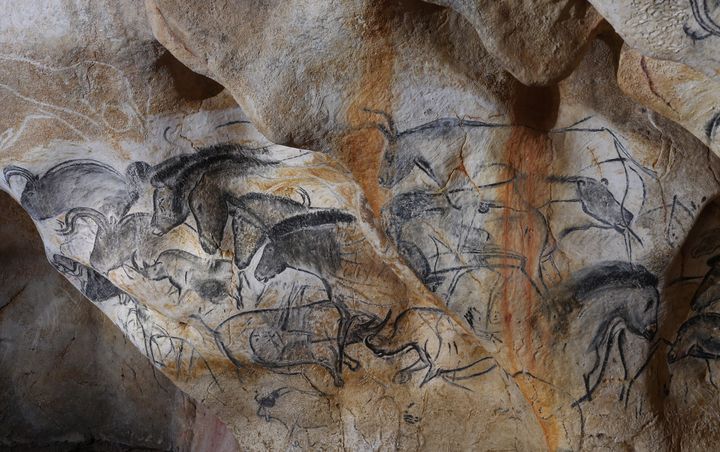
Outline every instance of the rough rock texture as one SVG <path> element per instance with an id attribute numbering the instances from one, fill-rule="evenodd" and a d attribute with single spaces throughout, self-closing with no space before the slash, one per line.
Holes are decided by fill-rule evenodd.
<path id="1" fill-rule="evenodd" d="M 0 397 L 0 447 L 18 450 L 174 450 L 181 451 L 204 450 L 237 451 L 235 439 L 224 424 L 181 392 L 124 338 L 123 334 L 46 260 L 44 249 L 31 220 L 8 195 L 0 193 L 0 206 L 3 216 L 0 228 L 0 385 L 3 389 Z"/>
<path id="2" fill-rule="evenodd" d="M 665 1 L 643 0 L 620 1 L 604 0 L 589 0 L 623 38 L 629 46 L 650 57 L 683 63 L 715 79 L 720 81 L 720 4 L 715 0 L 675 0 Z"/>
<path id="3" fill-rule="evenodd" d="M 632 78 L 622 39 L 609 29 L 595 37 L 592 7 L 582 3 L 453 3 L 455 10 L 418 1 L 271 2 L 146 0 L 147 17 L 123 2 L 82 7 L 61 0 L 51 4 L 52 15 L 9 16 L 0 91 L 8 108 L 0 117 L 2 186 L 34 219 L 51 262 L 120 328 L 124 335 L 183 391 L 217 415 L 232 430 L 242 450 L 315 449 L 489 450 L 708 449 L 718 442 L 714 372 L 717 368 L 718 204 L 720 162 L 698 135 L 696 113 L 707 107 L 689 103 L 674 117 L 641 92 L 624 94 L 645 79 Z M 499 20 L 504 6 L 513 20 L 545 9 L 549 25 L 538 29 L 538 41 L 564 42 L 561 52 L 525 54 L 540 43 Z M 653 84 L 660 71 L 641 67 L 651 93 L 668 91 L 681 82 Z M 59 28 L 48 27 L 47 18 L 67 18 Z M 494 20 L 472 19 L 480 14 L 497 14 Z"/>
<path id="4" fill-rule="evenodd" d="M 589 42 L 594 36 L 602 18 L 585 0 L 522 0 L 500 1 L 466 0 L 429 0 L 433 3 L 450 7 L 460 13 L 475 27 L 487 51 L 497 59 L 503 67 L 520 81 L 528 85 L 547 85 L 567 76 L 573 69 L 582 56 Z"/>
<path id="5" fill-rule="evenodd" d="M 622 90 L 633 99 L 683 126 L 715 152 L 720 154 L 720 82 L 713 79 L 683 64 L 655 59 L 641 55 L 627 47 L 623 47 L 618 68 L 618 81 Z"/>

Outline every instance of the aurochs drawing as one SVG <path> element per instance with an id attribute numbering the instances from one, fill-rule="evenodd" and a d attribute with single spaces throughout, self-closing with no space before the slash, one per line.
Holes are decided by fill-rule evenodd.
<path id="1" fill-rule="evenodd" d="M 110 166 L 94 160 L 83 159 L 79 160 L 68 160 L 53 167 L 39 177 L 27 169 L 17 166 L 8 166 L 2 171 L 9 186 L 13 178 L 18 177 L 25 179 L 26 183 L 21 196 L 21 205 L 35 220 L 45 220 L 74 208 L 91 208 L 112 219 L 119 219 L 126 213 L 139 196 L 136 188 L 130 180 Z"/>
<path id="2" fill-rule="evenodd" d="M 440 187 L 444 185 L 448 178 L 451 171 L 455 169 L 460 162 L 460 151 L 462 144 L 468 133 L 508 126 L 477 120 L 453 118 L 442 118 L 422 124 L 400 132 L 397 129 L 393 119 L 385 112 L 374 112 L 386 121 L 376 126 L 384 134 L 388 143 L 384 154 L 379 176 L 379 182 L 383 187 L 392 188 L 398 184 L 410 174 L 414 168 L 418 168 Z"/>
<path id="3" fill-rule="evenodd" d="M 121 266 L 140 250 L 148 250 L 152 248 L 153 237 L 150 233 L 150 215 L 143 213 L 135 213 L 124 216 L 118 222 L 111 222 L 99 211 L 90 208 L 76 207 L 67 212 L 64 221 L 64 226 L 58 232 L 63 235 L 71 235 L 76 232 L 78 220 L 89 220 L 97 226 L 97 230 L 90 258 L 91 265 L 100 272 L 106 273 Z"/>

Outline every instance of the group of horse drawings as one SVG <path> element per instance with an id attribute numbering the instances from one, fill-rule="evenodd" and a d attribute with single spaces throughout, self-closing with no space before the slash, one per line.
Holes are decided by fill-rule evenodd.
<path id="1" fill-rule="evenodd" d="M 539 206 L 496 195 L 501 187 L 516 183 L 525 176 L 505 163 L 485 163 L 477 172 L 491 176 L 487 180 L 473 179 L 472 183 L 453 184 L 448 145 L 453 142 L 466 143 L 460 137 L 475 129 L 491 129 L 508 126 L 499 124 L 450 118 L 437 120 L 400 132 L 387 114 L 380 113 L 387 123 L 377 126 L 389 140 L 379 179 L 380 184 L 395 191 L 416 167 L 438 185 L 435 189 L 421 188 L 397 192 L 383 208 L 383 218 L 387 234 L 394 240 L 401 255 L 422 281 L 449 304 L 463 275 L 471 275 L 474 281 L 489 282 L 478 271 L 507 274 L 502 268 L 518 270 L 536 291 L 535 295 L 560 315 L 551 317 L 567 322 L 589 319 L 592 324 L 582 325 L 582 331 L 591 331 L 581 350 L 587 358 L 581 363 L 584 392 L 574 403 L 589 401 L 605 373 L 613 347 L 617 344 L 626 380 L 630 379 L 626 362 L 627 332 L 656 343 L 649 348 L 652 355 L 660 340 L 656 336 L 660 298 L 657 288 L 658 278 L 641 265 L 622 261 L 599 262 L 570 276 L 559 288 L 548 288 L 541 264 L 551 259 L 558 242 L 574 232 L 594 228 L 617 232 L 624 240 L 628 259 L 632 260 L 632 244 L 643 246 L 643 241 L 631 226 L 641 213 L 633 214 L 625 205 L 629 185 L 628 174 L 636 174 L 642 186 L 642 206 L 646 203 L 647 190 L 641 173 L 659 182 L 655 173 L 637 162 L 614 133 L 608 129 L 583 126 L 588 118 L 572 126 L 555 132 L 602 132 L 608 134 L 618 155 L 606 161 L 622 165 L 627 184 L 621 200 L 610 189 L 608 180 L 584 176 L 547 176 L 546 184 L 563 184 L 575 187 L 573 200 L 587 217 L 586 223 L 553 233 Z M 720 314 L 703 313 L 682 324 L 668 354 L 669 363 L 688 357 L 720 359 L 720 334 L 714 330 L 720 326 Z M 540 249 L 535 250 L 541 259 L 532 263 L 521 253 L 509 249 L 484 225 L 493 223 L 493 211 L 508 218 L 522 218 L 521 225 L 532 227 L 535 234 L 544 234 Z M 709 270 L 693 299 L 693 306 L 706 306 L 720 299 L 720 258 L 708 261 Z M 470 306 L 464 316 L 477 334 L 475 312 L 483 316 L 483 311 Z M 479 327 L 489 329 L 491 304 L 484 311 L 485 323 Z M 570 338 L 582 342 L 583 338 Z"/>
<path id="2" fill-rule="evenodd" d="M 401 370 L 405 382 L 412 373 L 425 370 L 424 384 L 437 376 L 455 381 L 477 372 L 477 366 L 463 361 L 457 347 L 443 342 L 452 340 L 453 335 L 435 328 L 419 331 L 405 324 L 416 308 L 394 314 L 388 305 L 366 310 L 372 303 L 358 303 L 354 294 L 337 293 L 334 279 L 343 278 L 343 229 L 354 228 L 355 216 L 339 209 L 312 207 L 309 195 L 299 188 L 302 201 L 257 191 L 258 180 L 266 180 L 283 161 L 267 159 L 263 152 L 231 144 L 203 148 L 194 153 L 175 156 L 156 165 L 133 161 L 123 174 L 108 165 L 92 160 L 68 160 L 38 175 L 18 166 L 5 167 L 4 174 L 9 186 L 17 176 L 26 179 L 20 202 L 37 222 L 57 218 L 61 226 L 56 232 L 71 241 L 79 231 L 80 222 L 94 226 L 95 235 L 87 266 L 57 253 L 52 260 L 58 270 L 82 279 L 81 290 L 97 303 L 122 294 L 106 277 L 114 269 L 132 270 L 151 281 L 167 280 L 178 292 L 178 303 L 186 303 L 191 292 L 210 304 L 231 300 L 239 312 L 213 327 L 206 324 L 224 355 L 238 366 L 243 366 L 242 356 L 250 356 L 253 362 L 274 369 L 314 364 L 329 371 L 336 386 L 343 385 L 343 367 L 356 370 L 361 364 L 347 353 L 348 345 L 363 344 L 379 356 L 397 356 L 413 350 L 418 355 L 410 368 Z M 266 284 L 287 270 L 313 276 L 324 291 L 324 299 L 286 301 L 270 308 L 244 307 L 240 288 L 232 282 L 234 272 L 248 272 L 252 260 L 254 279 Z M 162 238 L 185 223 L 192 214 L 199 244 L 207 256 L 200 256 L 178 249 L 163 249 Z M 234 260 L 215 257 L 224 240 L 227 220 L 232 224 Z M 129 212 L 143 192 L 153 189 L 153 213 Z M 422 317 L 432 316 L 447 329 L 448 317 L 441 309 L 424 310 Z"/>
<path id="3" fill-rule="evenodd" d="M 132 162 L 123 174 L 108 165 L 92 160 L 68 160 L 39 175 L 12 165 L 3 170 L 8 186 L 15 176 L 26 180 L 20 202 L 35 220 L 42 221 L 61 216 L 60 235 L 71 236 L 78 231 L 78 221 L 93 222 L 96 230 L 88 267 L 58 254 L 53 259 L 59 270 L 84 278 L 82 288 L 89 298 L 100 301 L 122 293 L 105 278 L 109 271 L 128 266 L 149 280 L 166 280 L 177 289 L 180 304 L 190 292 L 213 304 L 232 298 L 239 312 L 210 329 L 221 351 L 234 363 L 242 366 L 241 356 L 249 353 L 254 361 L 271 369 L 315 364 L 329 371 L 336 385 L 343 385 L 343 368 L 358 369 L 359 363 L 346 352 L 351 344 L 363 344 L 380 357 L 403 355 L 412 350 L 417 358 L 398 374 L 397 381 L 408 381 L 415 371 L 425 370 L 423 384 L 438 376 L 453 382 L 494 369 L 494 360 L 476 359 L 466 362 L 443 351 L 454 341 L 450 323 L 441 309 L 411 308 L 394 314 L 389 306 L 370 311 L 333 290 L 343 266 L 343 228 L 351 228 L 356 217 L 338 209 L 312 207 L 309 195 L 300 189 L 302 201 L 256 191 L 255 179 L 266 179 L 283 161 L 268 159 L 266 153 L 230 144 L 203 148 L 194 153 L 173 157 L 153 166 L 143 162 Z M 597 324 L 587 346 L 588 364 L 582 375 L 588 399 L 603 375 L 612 346 L 626 330 L 651 341 L 657 324 L 657 281 L 640 265 L 614 261 L 601 263 L 573 277 L 572 309 L 565 315 L 566 319 L 593 304 L 608 310 L 595 316 Z M 252 276 L 264 284 L 289 269 L 316 277 L 326 296 L 309 302 L 286 301 L 283 306 L 266 309 L 244 309 L 240 288 L 233 283 L 234 270 L 245 272 L 257 255 Z M 395 196 L 383 211 L 391 215 L 388 232 L 411 265 L 426 283 L 434 277 L 441 282 L 443 276 L 429 267 L 427 256 L 403 244 L 411 243 L 400 235 L 404 224 L 414 219 L 458 209 L 450 194 L 409 193 Z M 575 185 L 584 212 L 609 228 L 640 241 L 629 227 L 633 217 L 602 183 L 584 176 L 560 180 Z M 199 244 L 208 256 L 198 256 L 179 249 L 163 249 L 159 239 L 185 223 L 192 214 Z M 680 338 L 699 336 L 687 332 L 698 320 L 683 326 L 670 356 L 671 361 L 687 356 L 716 357 L 706 348 L 701 352 L 697 346 L 682 347 Z M 524 257 L 485 246 L 477 263 L 492 267 L 492 259 L 516 260 L 516 268 L 523 269 Z M 153 189 L 153 213 L 128 213 L 143 192 Z M 229 219 L 233 238 L 233 261 L 215 257 L 224 240 Z M 481 214 L 502 206 L 489 201 L 473 204 Z M 427 331 L 409 326 L 409 320 L 435 326 Z M 637 296 L 619 296 L 621 292 L 638 288 Z M 703 322 L 714 320 L 704 313 Z"/>

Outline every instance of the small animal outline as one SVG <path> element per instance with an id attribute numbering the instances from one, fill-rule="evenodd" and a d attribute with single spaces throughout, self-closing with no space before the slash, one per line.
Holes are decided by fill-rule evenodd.
<path id="1" fill-rule="evenodd" d="M 391 357 L 413 351 L 417 354 L 417 361 L 397 372 L 394 379 L 398 383 L 406 383 L 415 372 L 426 370 L 420 385 L 421 387 L 438 377 L 454 384 L 459 381 L 478 377 L 488 373 L 497 367 L 495 360 L 486 353 L 476 354 L 480 349 L 464 339 L 463 332 L 455 328 L 454 321 L 442 309 L 423 307 L 414 307 L 404 311 L 397 316 L 390 331 L 367 336 L 363 342 L 377 357 Z"/>
<path id="2" fill-rule="evenodd" d="M 565 202 L 572 201 L 579 202 L 584 213 L 600 223 L 600 225 L 594 224 L 566 229 L 560 233 L 560 239 L 572 232 L 592 228 L 611 228 L 624 236 L 628 256 L 631 256 L 630 237 L 634 238 L 642 246 L 643 242 L 630 226 L 635 216 L 618 201 L 607 187 L 608 183 L 607 179 L 597 180 L 593 178 L 581 176 L 551 176 L 547 178 L 551 182 L 571 183 L 576 185 L 577 199 L 569 200 L 554 200 L 549 202 Z"/>
<path id="3" fill-rule="evenodd" d="M 229 298 L 234 300 L 238 308 L 242 308 L 242 302 L 232 281 L 232 264 L 231 260 L 215 259 L 205 259 L 182 250 L 170 249 L 160 253 L 153 264 L 140 266 L 133 255 L 133 267 L 146 278 L 157 281 L 167 279 L 178 292 L 178 304 L 182 302 L 189 292 L 195 292 L 204 300 L 217 304 Z"/>

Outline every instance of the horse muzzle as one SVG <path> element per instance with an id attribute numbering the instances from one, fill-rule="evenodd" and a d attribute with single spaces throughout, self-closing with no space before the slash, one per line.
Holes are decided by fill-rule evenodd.
<path id="1" fill-rule="evenodd" d="M 650 325 L 642 332 L 642 335 L 645 339 L 650 340 L 654 338 L 657 331 L 657 323 L 654 323 Z"/>

